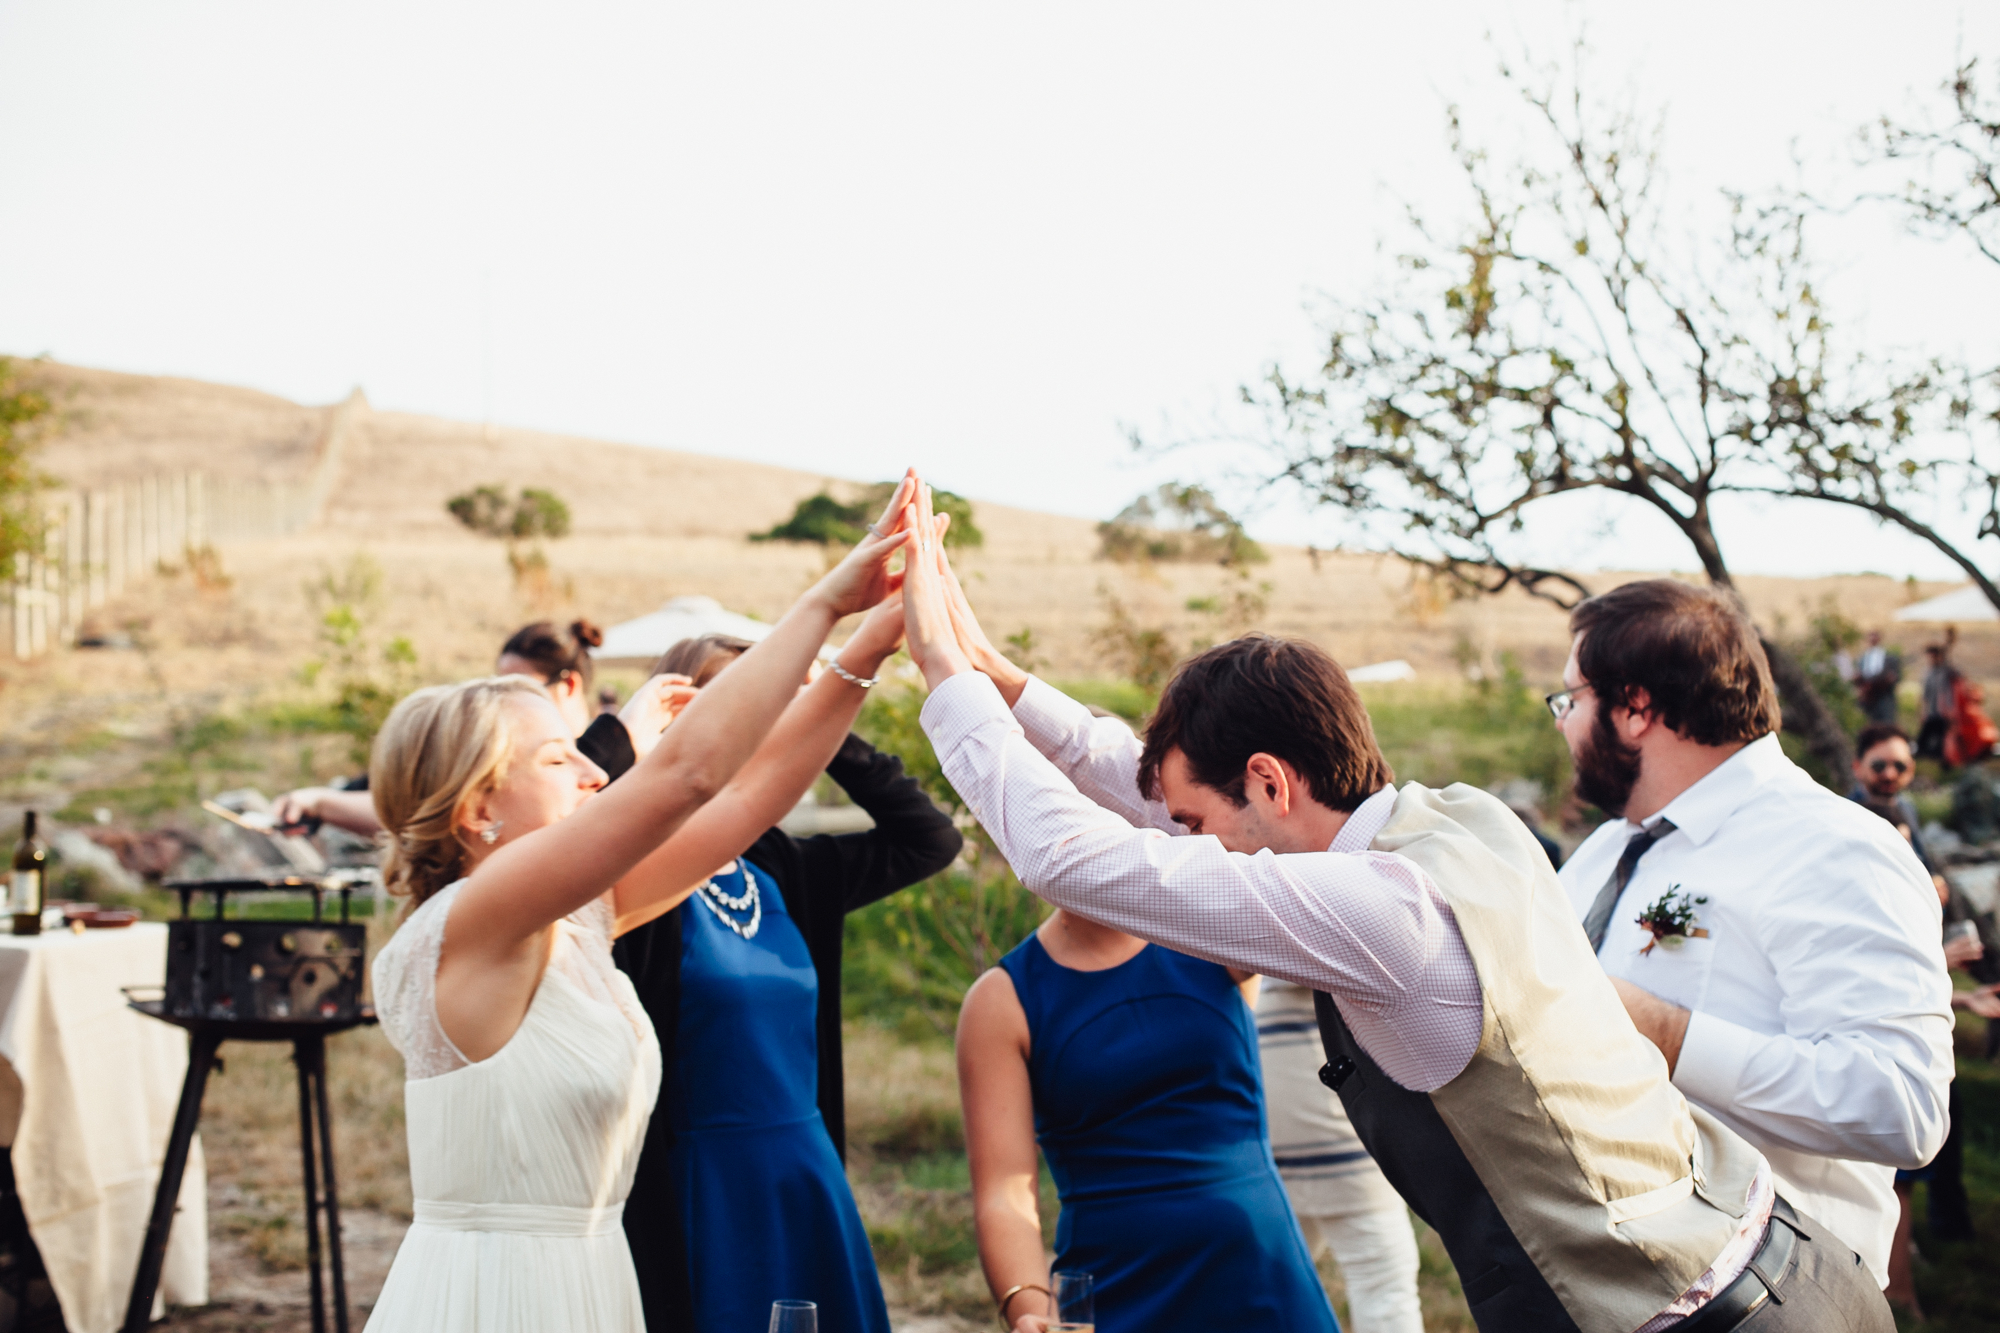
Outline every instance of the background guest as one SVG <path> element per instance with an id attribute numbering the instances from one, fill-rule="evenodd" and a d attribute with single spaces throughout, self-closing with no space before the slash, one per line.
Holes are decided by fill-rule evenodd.
<path id="1" fill-rule="evenodd" d="M 1894 826 L 1907 829 L 1907 839 L 1942 896 L 1948 892 L 1940 869 L 1931 859 L 1923 843 L 1919 816 L 1907 793 L 1915 777 L 1914 748 L 1907 734 L 1892 722 L 1872 724 L 1862 729 L 1856 740 L 1856 758 L 1853 764 L 1854 784 L 1849 793 L 1850 799 L 1865 804 L 1878 801 L 1888 808 L 1879 812 Z"/>
<path id="2" fill-rule="evenodd" d="M 1343 1277 L 1348 1304 L 1344 1327 L 1351 1333 L 1423 1333 L 1417 1283 L 1419 1255 L 1408 1208 L 1368 1154 L 1338 1098 L 1318 1077 L 1324 1058 L 1311 990 L 1272 978 L 1264 978 L 1257 1002 L 1257 1022 L 1267 1121 L 1274 1159 L 1310 1254 L 1316 1258 L 1330 1251 Z"/>
<path id="3" fill-rule="evenodd" d="M 1945 738 L 1951 727 L 1956 708 L 1956 669 L 1949 662 L 1949 642 L 1928 644 L 1924 650 L 1929 665 L 1921 688 L 1919 729 L 1915 748 L 1917 756 L 1943 759 Z"/>
<path id="4" fill-rule="evenodd" d="M 1902 663 L 1899 651 L 1884 645 L 1882 632 L 1872 629 L 1867 635 L 1865 647 L 1855 662 L 1854 685 L 1862 712 L 1873 723 L 1894 723 L 1897 718 L 1897 688 L 1901 681 Z"/>
<path id="5" fill-rule="evenodd" d="M 1251 1333 L 1336 1333 L 1337 1325 L 1277 1175 L 1265 1126 L 1251 1000 L 1257 979 L 1058 911 L 970 988 L 960 1014 L 957 1053 L 981 1260 L 1004 1324 L 1021 1333 L 1036 1333 L 1053 1323 L 1038 1201 L 1037 1141 L 1061 1198 L 1054 1265 L 1095 1275 L 1097 1327 L 1105 1333 L 1204 1333 L 1223 1328 Z"/>
<path id="6" fill-rule="evenodd" d="M 546 620 L 521 627 L 504 643 L 496 659 L 494 675 L 522 675 L 541 682 L 566 723 L 573 729 L 579 750 L 613 778 L 627 770 L 656 744 L 677 707 L 671 683 L 656 674 L 637 690 L 622 710 L 608 712 L 592 707 L 590 689 L 595 667 L 588 650 L 602 643 L 602 633 L 587 620 L 578 619 L 565 632 Z M 382 831 L 365 773 L 340 785 L 302 788 L 283 794 L 273 802 L 273 814 L 282 827 L 297 830 L 319 821 L 367 838 Z"/>
<path id="7" fill-rule="evenodd" d="M 1893 1169 L 1923 1166 L 1944 1142 L 1946 1095 L 1953 1073 L 1948 981 L 1941 961 L 1937 893 L 1910 846 L 1889 827 L 1812 781 L 1778 746 L 1778 701 L 1758 635 L 1732 594 L 1663 579 L 1630 583 L 1577 607 L 1558 720 L 1575 762 L 1577 796 L 1613 815 L 1570 857 L 1559 876 L 1637 1028 L 1659 1046 L 1676 1087 L 1765 1152 L 1795 1201 L 1865 1259 L 1878 1284 L 1885 1283 L 1897 1216 Z"/>

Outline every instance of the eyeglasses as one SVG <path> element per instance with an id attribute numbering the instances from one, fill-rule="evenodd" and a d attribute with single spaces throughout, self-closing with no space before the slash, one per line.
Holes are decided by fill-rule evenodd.
<path id="1" fill-rule="evenodd" d="M 1559 722 L 1563 721 L 1576 705 L 1578 695 L 1592 687 L 1587 683 L 1574 688 L 1545 696 L 1545 702 L 1554 718 Z"/>
<path id="2" fill-rule="evenodd" d="M 1887 759 L 1881 759 L 1869 762 L 1868 767 L 1871 772 L 1879 776 L 1886 772 L 1893 771 L 1899 774 L 1910 771 L 1911 765 L 1901 760 Z"/>

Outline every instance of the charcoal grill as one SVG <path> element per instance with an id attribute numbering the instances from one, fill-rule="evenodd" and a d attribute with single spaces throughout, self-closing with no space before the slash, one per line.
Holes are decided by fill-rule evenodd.
<path id="1" fill-rule="evenodd" d="M 349 922 L 351 894 L 360 877 L 343 872 L 329 875 L 170 881 L 164 886 L 180 895 L 181 918 L 170 923 L 166 980 L 156 995 L 127 994 L 132 1008 L 190 1032 L 189 1064 L 123 1326 L 125 1333 L 143 1333 L 148 1323 L 206 1082 L 224 1040 L 291 1041 L 298 1075 L 300 1138 L 313 1333 L 327 1333 L 319 1222 L 323 1210 L 327 1228 L 327 1256 L 337 1333 L 349 1330 L 325 1065 L 325 1038 L 375 1021 L 373 1011 L 359 1002 L 365 961 L 366 926 Z M 311 921 L 251 920 L 226 915 L 232 893 L 310 892 L 314 906 Z M 213 898 L 212 916 L 196 918 L 193 900 L 203 893 Z M 339 921 L 325 920 L 328 895 L 338 896 Z"/>

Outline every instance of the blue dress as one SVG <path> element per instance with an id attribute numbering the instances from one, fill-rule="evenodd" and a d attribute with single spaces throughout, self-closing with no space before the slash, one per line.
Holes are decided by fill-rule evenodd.
<path id="1" fill-rule="evenodd" d="M 687 1248 L 695 1327 L 701 1333 L 732 1333 L 766 1329 L 773 1300 L 802 1299 L 817 1302 L 820 1333 L 888 1333 L 889 1322 L 869 1242 L 840 1162 L 817 1107 L 816 976 L 805 942 L 773 881 L 740 858 L 733 872 L 715 877 L 715 885 L 733 900 L 747 895 L 745 869 L 758 888 L 759 923 L 754 938 L 744 939 L 724 921 L 723 914 L 748 928 L 752 908 L 712 910 L 713 901 L 698 893 L 684 905 L 677 1058 L 669 1069 L 655 1114 L 669 1117 L 673 1128 L 673 1176 Z"/>
<path id="2" fill-rule="evenodd" d="M 1151 945 L 1120 966 L 1090 973 L 1062 967 L 1033 935 L 1002 960 L 1026 1014 L 1031 1040 L 1029 1067 L 1038 1140 L 1061 1198 L 1055 1266 L 1094 1274 L 1098 1333 L 1339 1332 L 1274 1165 L 1265 1125 L 1255 1020 L 1225 968 Z"/>

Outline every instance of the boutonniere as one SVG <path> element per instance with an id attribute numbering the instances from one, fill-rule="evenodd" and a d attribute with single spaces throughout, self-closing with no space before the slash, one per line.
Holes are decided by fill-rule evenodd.
<path id="1" fill-rule="evenodd" d="M 1692 897 L 1681 891 L 1680 884 L 1673 884 L 1637 918 L 1637 923 L 1651 932 L 1652 938 L 1640 951 L 1642 955 L 1650 953 L 1656 945 L 1663 945 L 1670 950 L 1681 948 L 1689 938 L 1709 938 L 1709 931 L 1693 924 L 1698 908 L 1708 901 L 1705 895 Z"/>

